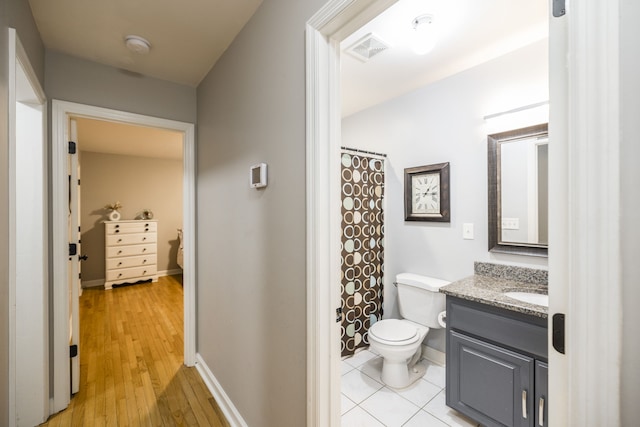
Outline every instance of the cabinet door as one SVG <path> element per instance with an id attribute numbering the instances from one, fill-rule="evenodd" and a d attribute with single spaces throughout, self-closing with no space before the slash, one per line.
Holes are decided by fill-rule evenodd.
<path id="1" fill-rule="evenodd" d="M 545 362 L 535 361 L 535 385 L 536 389 L 535 394 L 534 409 L 536 414 L 535 417 L 535 426 L 544 427 L 548 426 L 548 366 Z"/>
<path id="2" fill-rule="evenodd" d="M 449 351 L 447 363 L 447 405 L 476 420 L 487 426 L 506 426 L 529 427 L 534 425 L 533 402 L 533 391 L 534 359 L 491 344 L 451 331 L 449 335 Z"/>

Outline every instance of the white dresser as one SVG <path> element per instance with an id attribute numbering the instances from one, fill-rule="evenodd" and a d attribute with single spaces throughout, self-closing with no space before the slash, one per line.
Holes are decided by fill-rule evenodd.
<path id="1" fill-rule="evenodd" d="M 135 283 L 139 281 L 150 280 L 154 282 L 158 281 L 157 270 L 157 220 L 123 220 L 121 221 L 105 221 L 105 258 L 106 270 L 105 289 L 109 290 L 114 285 L 126 283 Z"/>

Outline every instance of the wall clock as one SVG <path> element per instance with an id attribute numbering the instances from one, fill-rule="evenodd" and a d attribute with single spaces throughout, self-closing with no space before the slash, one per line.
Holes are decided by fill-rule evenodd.
<path id="1" fill-rule="evenodd" d="M 449 174 L 449 162 L 404 169 L 405 183 L 405 221 L 421 221 L 450 222 Z"/>

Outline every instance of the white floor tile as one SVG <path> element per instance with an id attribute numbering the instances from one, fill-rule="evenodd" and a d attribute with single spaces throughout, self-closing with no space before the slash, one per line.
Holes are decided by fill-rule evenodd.
<path id="1" fill-rule="evenodd" d="M 382 423 L 375 419 L 375 418 L 359 407 L 355 407 L 341 417 L 341 427 L 386 427 Z"/>
<path id="2" fill-rule="evenodd" d="M 378 356 L 366 349 L 358 352 L 351 357 L 343 360 L 352 366 L 357 368 L 367 361 Z"/>
<path id="3" fill-rule="evenodd" d="M 391 390 L 385 387 L 377 392 L 360 404 L 360 407 L 382 422 L 387 427 L 400 427 L 418 412 L 420 408 Z"/>
<path id="4" fill-rule="evenodd" d="M 371 359 L 370 359 L 364 363 L 360 366 L 359 370 L 377 381 L 382 383 L 381 376 L 382 366 L 383 362 L 383 358 L 381 356 L 377 356 Z"/>
<path id="5" fill-rule="evenodd" d="M 445 391 L 443 390 L 426 405 L 424 409 L 425 410 L 434 416 L 443 421 L 450 426 L 455 427 L 475 427 L 479 424 L 452 409 L 446 406 L 445 399 L 446 401 Z"/>
<path id="6" fill-rule="evenodd" d="M 342 360 L 341 363 L 341 375 L 343 375 L 349 372 L 355 368 L 348 363 L 344 360 Z"/>
<path id="7" fill-rule="evenodd" d="M 341 377 L 341 390 L 344 395 L 356 403 L 359 403 L 379 390 L 383 385 L 379 382 L 366 375 L 358 370 L 354 369 Z"/>
<path id="8" fill-rule="evenodd" d="M 423 379 L 419 379 L 418 381 L 406 388 L 396 391 L 399 395 L 421 408 L 427 404 L 432 399 L 443 389 Z"/>
<path id="9" fill-rule="evenodd" d="M 448 427 L 448 425 L 432 415 L 422 410 L 421 410 L 406 423 L 402 427 Z"/>
<path id="10" fill-rule="evenodd" d="M 441 388 L 445 388 L 446 384 L 446 376 L 445 369 L 446 368 L 426 360 L 427 368 L 424 378 L 425 379 L 430 382 Z"/>
<path id="11" fill-rule="evenodd" d="M 343 394 L 341 394 L 341 415 L 343 415 L 347 412 L 352 409 L 356 406 L 356 404 Z"/>

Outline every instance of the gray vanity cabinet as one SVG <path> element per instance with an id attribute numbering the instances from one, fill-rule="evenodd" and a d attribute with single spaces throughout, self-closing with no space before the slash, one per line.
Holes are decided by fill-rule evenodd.
<path id="1" fill-rule="evenodd" d="M 508 426 L 521 427 L 546 426 L 547 364 L 546 319 L 538 318 L 448 296 L 447 301 L 447 331 L 446 404 L 486 426 Z"/>

